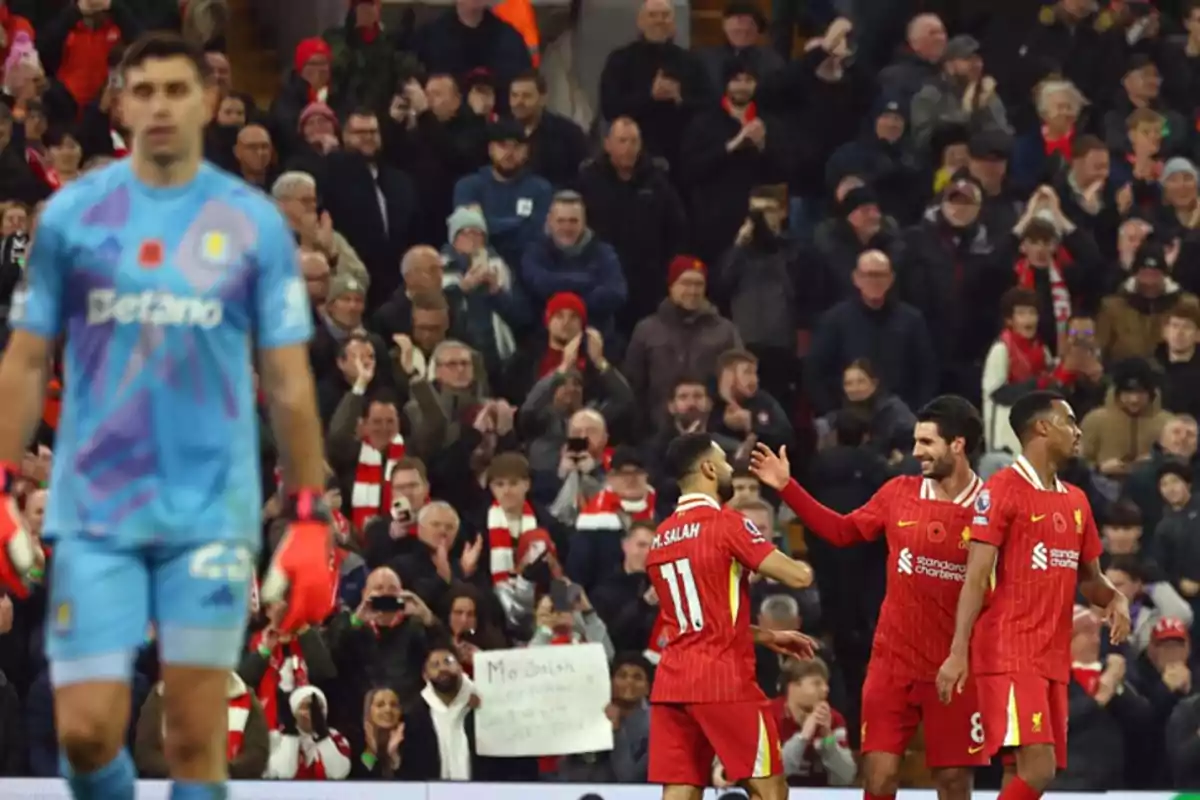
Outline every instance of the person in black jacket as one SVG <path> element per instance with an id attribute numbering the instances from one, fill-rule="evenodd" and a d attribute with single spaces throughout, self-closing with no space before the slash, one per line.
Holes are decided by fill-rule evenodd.
<path id="1" fill-rule="evenodd" d="M 641 652 L 647 648 L 658 612 L 658 600 L 651 590 L 645 564 L 655 532 L 655 523 L 651 520 L 640 520 L 632 523 L 622 539 L 623 562 L 617 569 L 600 579 L 590 594 L 593 606 L 605 624 L 616 652 Z"/>
<path id="2" fill-rule="evenodd" d="M 667 176 L 669 168 L 665 161 L 646 152 L 638 125 L 630 116 L 614 119 L 604 142 L 604 153 L 582 165 L 577 181 L 577 187 L 585 202 L 589 223 L 596 235 L 616 250 L 628 287 L 628 298 L 618 314 L 618 329 L 623 339 L 628 340 L 637 322 L 653 313 L 667 292 L 666 278 L 670 261 L 683 249 L 686 232 L 686 214 L 682 200 Z"/>
<path id="3" fill-rule="evenodd" d="M 601 74 L 600 109 L 604 118 L 611 120 L 624 116 L 630 117 L 638 123 L 650 153 L 667 159 L 674 171 L 685 128 L 695 113 L 712 99 L 703 63 L 697 56 L 672 41 L 675 31 L 674 7 L 669 0 L 644 0 L 638 16 L 639 39 L 610 53 Z"/>
<path id="4" fill-rule="evenodd" d="M 714 263 L 732 244 L 746 217 L 752 190 L 757 186 L 780 182 L 786 178 L 785 156 L 790 142 L 781 122 L 763 117 L 754 99 L 759 78 L 749 61 L 734 60 L 726 66 L 724 93 L 719 103 L 697 113 L 688 125 L 681 144 L 677 174 L 689 191 L 692 251 L 706 263 Z"/>
<path id="5" fill-rule="evenodd" d="M 556 189 L 568 188 L 574 181 L 588 153 L 588 144 L 582 128 L 571 119 L 546 109 L 548 87 L 545 78 L 536 70 L 529 70 L 515 77 L 508 92 L 512 117 L 525 128 L 529 153 L 529 169 L 546 179 Z"/>
<path id="6" fill-rule="evenodd" d="M 878 367 L 884 388 L 898 396 L 911 408 L 921 407 L 937 393 L 939 367 L 929 332 L 921 315 L 913 306 L 890 296 L 894 275 L 888 256 L 878 251 L 866 251 L 860 258 L 853 277 L 859 296 L 842 301 L 829 310 L 815 327 L 804 377 L 808 395 L 817 413 L 826 413 L 838 407 L 841 395 L 844 369 L 857 359 L 866 359 Z"/>
<path id="7" fill-rule="evenodd" d="M 532 67 L 530 52 L 518 31 L 491 11 L 486 0 L 456 0 L 454 6 L 418 28 L 414 36 L 414 49 L 418 59 L 429 74 L 440 73 L 462 78 L 475 69 L 485 68 L 495 81 L 497 111 L 507 111 L 509 85 L 514 78 Z"/>

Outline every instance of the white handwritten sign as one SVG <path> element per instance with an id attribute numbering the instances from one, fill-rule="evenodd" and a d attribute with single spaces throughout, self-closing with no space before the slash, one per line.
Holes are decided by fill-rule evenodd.
<path id="1" fill-rule="evenodd" d="M 577 644 L 477 652 L 474 664 L 474 681 L 482 704 L 476 712 L 476 742 L 478 755 L 508 757 L 576 754 L 612 750 L 614 730 L 603 709 L 611 702 L 611 683 L 605 652 L 601 644 Z"/>

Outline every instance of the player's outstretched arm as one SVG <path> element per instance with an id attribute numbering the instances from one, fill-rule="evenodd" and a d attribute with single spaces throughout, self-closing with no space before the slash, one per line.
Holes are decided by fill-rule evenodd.
<path id="1" fill-rule="evenodd" d="M 810 566 L 804 562 L 793 559 L 780 551 L 776 550 L 765 557 L 755 571 L 760 574 L 794 589 L 804 589 L 813 583 L 813 572 Z"/>
<path id="2" fill-rule="evenodd" d="M 1079 564 L 1079 591 L 1090 604 L 1104 609 L 1105 613 L 1104 617 L 1109 626 L 1111 643 L 1117 645 L 1125 641 L 1131 631 L 1131 617 L 1127 598 L 1115 588 L 1101 570 L 1098 558 Z"/>
<path id="3" fill-rule="evenodd" d="M 867 541 L 851 515 L 843 515 L 823 505 L 814 498 L 791 477 L 786 446 L 781 447 L 778 456 L 765 445 L 759 442 L 751 453 L 750 471 L 764 484 L 778 491 L 782 500 L 797 516 L 805 527 L 824 540 L 838 547 L 847 547 Z"/>
<path id="4" fill-rule="evenodd" d="M 969 646 L 974 625 L 982 608 L 993 570 L 998 550 L 995 546 L 977 541 L 970 541 L 965 580 L 959 596 L 955 622 L 955 631 L 950 651 L 937 676 L 937 687 L 940 698 L 945 703 L 949 703 L 953 693 L 962 691 L 967 678 L 969 665 Z"/>

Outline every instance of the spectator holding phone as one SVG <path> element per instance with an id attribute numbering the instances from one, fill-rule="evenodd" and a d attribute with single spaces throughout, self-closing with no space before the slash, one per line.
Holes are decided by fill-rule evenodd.
<path id="1" fill-rule="evenodd" d="M 326 627 L 326 640 L 337 668 L 338 679 L 330 690 L 331 724 L 342 730 L 350 730 L 358 721 L 349 716 L 368 687 L 379 685 L 395 687 L 401 698 L 412 698 L 422 687 L 421 672 L 431 636 L 431 629 L 440 629 L 440 625 L 426 604 L 414 592 L 406 591 L 395 571 L 387 567 L 380 567 L 369 573 L 361 604 L 353 611 L 343 610 L 334 616 Z"/>
<path id="2" fill-rule="evenodd" d="M 538 600 L 535 612 L 536 629 L 529 646 L 564 645 L 589 642 L 602 644 L 608 659 L 613 657 L 614 649 L 603 621 L 595 611 L 583 587 L 562 577 L 551 581 L 550 591 Z"/>

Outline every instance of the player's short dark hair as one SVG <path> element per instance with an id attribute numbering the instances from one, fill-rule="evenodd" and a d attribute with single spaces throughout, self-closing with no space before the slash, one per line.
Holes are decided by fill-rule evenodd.
<path id="1" fill-rule="evenodd" d="M 947 394 L 935 398 L 918 411 L 917 418 L 918 422 L 927 422 L 935 424 L 941 437 L 949 443 L 958 438 L 963 438 L 966 455 L 970 456 L 976 452 L 983 440 L 983 423 L 978 411 L 971 402 L 958 395 Z"/>
<path id="2" fill-rule="evenodd" d="M 710 454 L 714 445 L 711 434 L 701 432 L 684 434 L 675 438 L 668 446 L 665 459 L 667 471 L 677 483 L 682 481 L 694 471 L 698 462 L 705 456 Z"/>
<path id="3" fill-rule="evenodd" d="M 522 72 L 512 79 L 511 84 L 519 82 L 529 82 L 534 83 L 537 90 L 540 95 L 545 95 L 548 91 L 548 85 L 543 75 L 536 69 L 530 69 Z"/>
<path id="4" fill-rule="evenodd" d="M 1138 556 L 1130 554 L 1120 554 L 1111 556 L 1107 565 L 1107 569 L 1117 570 L 1125 573 L 1131 580 L 1139 582 L 1145 582 L 1146 576 L 1146 571 L 1141 560 Z"/>
<path id="5" fill-rule="evenodd" d="M 120 62 L 119 72 L 122 78 L 129 69 L 142 66 L 148 60 L 157 59 L 184 58 L 191 62 L 201 82 L 207 82 L 210 76 L 210 69 L 202 49 L 193 44 L 177 33 L 166 31 L 153 31 L 138 37 L 126 48 Z"/>
<path id="6" fill-rule="evenodd" d="M 1194 11 L 1200 10 L 1200 0 L 1185 0 L 1180 11 L 1180 20 L 1186 22 Z"/>
<path id="7" fill-rule="evenodd" d="M 1010 426 L 1021 442 L 1025 442 L 1032 424 L 1053 410 L 1053 404 L 1057 401 L 1065 401 L 1064 395 L 1052 390 L 1036 390 L 1018 399 L 1013 405 L 1010 411 L 1009 418 Z"/>

